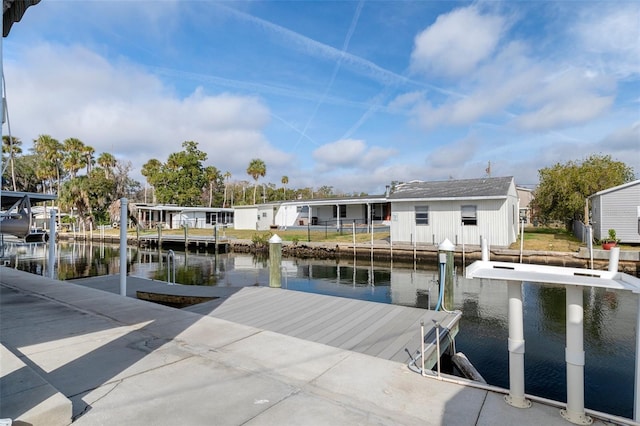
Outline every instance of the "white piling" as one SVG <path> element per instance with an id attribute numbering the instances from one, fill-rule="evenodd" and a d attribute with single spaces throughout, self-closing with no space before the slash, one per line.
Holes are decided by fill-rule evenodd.
<path id="1" fill-rule="evenodd" d="M 489 261 L 489 251 L 488 246 L 487 239 L 483 237 L 481 240 L 481 250 L 482 256 L 481 260 L 484 261 Z"/>
<path id="2" fill-rule="evenodd" d="M 55 279 L 55 270 L 56 248 L 56 215 L 57 213 L 55 209 L 51 209 L 50 211 L 49 230 L 50 228 L 49 237 L 49 278 Z"/>
<path id="3" fill-rule="evenodd" d="M 566 409 L 561 410 L 562 417 L 575 424 L 584 425 L 591 424 L 593 420 L 585 414 L 584 399 L 584 368 L 585 362 L 583 320 L 584 316 L 582 287 L 575 285 L 566 285 L 566 347 L 565 351 L 567 382 L 567 405 Z"/>
<path id="4" fill-rule="evenodd" d="M 518 408 L 530 408 L 531 402 L 525 398 L 524 359 L 525 349 L 523 317 L 522 283 L 518 281 L 507 281 L 508 307 L 508 323 L 509 331 L 508 340 L 509 362 L 509 394 L 503 397 L 508 404 Z"/>
<path id="5" fill-rule="evenodd" d="M 120 231 L 120 295 L 126 297 L 127 293 L 127 250 L 126 252 L 127 244 L 127 234 L 128 212 L 128 202 L 127 198 L 121 198 L 121 208 Z"/>
<path id="6" fill-rule="evenodd" d="M 610 249 L 610 255 L 608 269 L 609 272 L 618 272 L 619 259 L 620 255 L 620 248 L 618 247 L 614 247 Z"/>

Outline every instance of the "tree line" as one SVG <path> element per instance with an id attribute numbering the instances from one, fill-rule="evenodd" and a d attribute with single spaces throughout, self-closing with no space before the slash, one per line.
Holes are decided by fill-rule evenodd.
<path id="1" fill-rule="evenodd" d="M 133 202 L 190 206 L 226 207 L 298 199 L 311 199 L 368 195 L 364 193 L 336 193 L 331 186 L 297 188 L 288 188 L 289 178 L 282 175 L 279 188 L 275 183 L 259 182 L 267 173 L 267 166 L 263 160 L 254 157 L 249 163 L 245 173 L 253 180 L 233 180 L 230 171 L 222 172 L 215 166 L 204 166 L 207 156 L 194 141 L 183 141 L 181 151 L 171 153 L 164 162 L 154 158 L 147 161 L 141 171 L 146 180 L 144 185 L 128 177 L 132 167 L 130 162 L 118 160 L 110 153 L 104 152 L 97 155 L 94 149 L 77 138 L 67 138 L 62 143 L 49 135 L 39 135 L 29 153 L 23 153 L 21 139 L 3 136 L 3 163 L 2 188 L 7 190 L 48 193 L 58 193 L 59 208 L 71 211 L 82 220 L 96 224 L 111 223 L 109 207 L 124 196 Z M 613 160 L 611 156 L 594 154 L 580 161 L 574 160 L 540 169 L 538 186 L 533 192 L 532 210 L 534 215 L 540 222 L 561 221 L 569 226 L 573 220 L 585 221 L 585 199 L 599 191 L 632 181 L 635 177 L 633 169 L 622 162 Z"/>
<path id="2" fill-rule="evenodd" d="M 181 151 L 171 153 L 164 162 L 153 157 L 144 164 L 141 171 L 147 182 L 143 184 L 129 177 L 132 167 L 130 162 L 116 159 L 111 153 L 105 152 L 96 155 L 95 149 L 76 138 L 69 138 L 61 142 L 49 135 L 41 135 L 33 141 L 33 147 L 25 154 L 22 149 L 22 140 L 4 135 L 2 148 L 3 162 L 2 189 L 7 190 L 58 194 L 58 206 L 66 212 L 71 212 L 87 224 L 91 221 L 94 225 L 111 223 L 110 207 L 122 197 L 126 197 L 133 203 L 175 204 L 185 206 L 227 207 L 292 199 L 323 198 L 363 194 L 335 193 L 332 186 L 298 188 L 288 188 L 289 176 L 282 176 L 280 180 L 281 186 L 271 183 L 260 183 L 260 179 L 266 177 L 267 167 L 262 159 L 251 159 L 246 171 L 251 180 L 233 180 L 230 171 L 221 172 L 216 166 L 204 166 L 208 154 L 198 149 L 198 143 L 193 141 L 183 141 Z"/>

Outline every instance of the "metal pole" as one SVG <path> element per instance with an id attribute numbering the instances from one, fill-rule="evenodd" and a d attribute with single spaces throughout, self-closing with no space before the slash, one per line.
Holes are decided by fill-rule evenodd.
<path id="1" fill-rule="evenodd" d="M 120 239 L 120 295 L 126 297 L 127 275 L 127 255 L 126 251 L 127 245 L 127 232 L 128 210 L 128 202 L 127 198 L 121 198 Z"/>
<path id="2" fill-rule="evenodd" d="M 440 358 L 440 329 L 439 331 L 440 326 L 439 322 L 435 322 L 436 334 L 436 348 L 437 354 L 436 352 L 437 360 L 437 377 L 439 378 L 441 377 Z"/>
<path id="3" fill-rule="evenodd" d="M 56 248 L 56 215 L 57 213 L 55 209 L 51 209 L 50 212 L 50 217 L 49 226 L 50 230 L 49 237 L 49 278 L 55 279 L 55 270 Z"/>
<path id="4" fill-rule="evenodd" d="M 509 381 L 510 385 L 509 392 L 504 398 L 508 404 L 518 408 L 530 408 L 531 402 L 525 398 L 524 359 L 525 348 L 523 318 L 522 283 L 517 281 L 507 281 L 508 307 L 508 321 L 509 335 L 508 340 L 509 362 Z"/>
<path id="5" fill-rule="evenodd" d="M 524 234 L 524 220 L 522 220 L 521 223 L 521 228 L 520 237 L 521 235 L 520 242 L 520 252 L 519 263 L 522 263 L 523 258 L 523 254 Z"/>
<path id="6" fill-rule="evenodd" d="M 269 287 L 280 288 L 281 286 L 281 270 L 282 264 L 281 260 L 282 248 L 282 239 L 275 233 L 269 240 L 269 258 L 270 262 L 269 275 Z"/>
<path id="7" fill-rule="evenodd" d="M 426 376 L 425 371 L 425 366 L 424 355 L 425 351 L 424 346 L 424 320 L 421 320 L 420 324 L 421 326 L 420 332 L 421 342 L 421 374 L 422 376 Z"/>
<path id="8" fill-rule="evenodd" d="M 562 417 L 573 423 L 582 425 L 591 424 L 593 420 L 585 414 L 584 399 L 584 367 L 585 363 L 583 319 L 584 315 L 583 304 L 583 296 L 582 287 L 575 285 L 566 285 L 566 347 L 565 351 L 567 382 L 567 408 L 560 411 Z"/>

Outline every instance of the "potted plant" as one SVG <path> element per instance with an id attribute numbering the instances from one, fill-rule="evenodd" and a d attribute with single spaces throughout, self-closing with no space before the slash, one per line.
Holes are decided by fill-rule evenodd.
<path id="1" fill-rule="evenodd" d="M 618 241 L 615 229 L 609 229 L 608 232 L 608 237 L 602 240 L 602 248 L 605 250 L 609 250 L 613 247 L 615 247 Z"/>

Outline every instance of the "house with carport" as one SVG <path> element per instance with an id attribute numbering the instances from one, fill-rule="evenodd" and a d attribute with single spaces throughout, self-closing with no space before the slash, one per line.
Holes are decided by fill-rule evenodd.
<path id="1" fill-rule="evenodd" d="M 388 200 L 391 205 L 391 220 L 390 227 L 391 239 L 393 243 L 427 244 L 436 245 L 448 238 L 455 245 L 465 244 L 480 245 L 482 238 L 486 238 L 488 243 L 495 246 L 508 246 L 517 240 L 519 229 L 519 204 L 517 191 L 513 177 L 485 177 L 487 178 L 438 181 L 413 181 L 397 185 L 389 195 Z"/>
<path id="2" fill-rule="evenodd" d="M 286 229 L 294 227 L 320 227 L 340 230 L 356 226 L 359 229 L 369 229 L 369 225 L 379 225 L 388 224 L 391 216 L 390 205 L 385 195 L 377 196 L 347 197 L 303 200 L 296 200 L 246 206 L 235 206 L 235 229 L 253 229 L 257 230 L 280 229 Z"/>
<path id="3" fill-rule="evenodd" d="M 234 221 L 234 209 L 230 208 L 202 207 L 185 207 L 171 204 L 167 205 L 161 205 L 139 203 L 131 205 L 137 220 L 141 227 L 148 229 L 160 226 L 166 229 L 178 229 L 182 227 L 211 229 L 217 226 L 232 226 Z"/>

